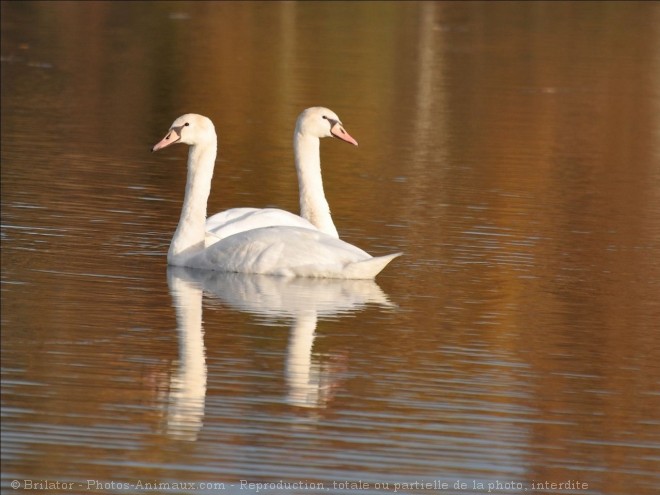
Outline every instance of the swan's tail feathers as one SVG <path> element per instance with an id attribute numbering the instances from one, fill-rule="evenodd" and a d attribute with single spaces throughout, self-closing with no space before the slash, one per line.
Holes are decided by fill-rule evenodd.
<path id="1" fill-rule="evenodd" d="M 403 254 L 402 252 L 392 254 L 378 257 L 372 257 L 372 258 L 354 263 L 346 267 L 345 272 L 347 278 L 356 279 L 373 279 L 395 258 Z"/>

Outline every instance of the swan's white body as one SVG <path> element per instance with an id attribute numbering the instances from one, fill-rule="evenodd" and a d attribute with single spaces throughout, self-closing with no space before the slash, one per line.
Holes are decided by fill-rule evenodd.
<path id="1" fill-rule="evenodd" d="M 357 146 L 358 142 L 346 132 L 338 116 L 332 111 L 323 107 L 312 107 L 302 111 L 297 120 L 293 139 L 295 163 L 299 184 L 300 216 L 280 209 L 270 208 L 261 209 L 255 208 L 235 208 L 224 211 L 209 217 L 206 222 L 207 240 L 209 244 L 239 232 L 270 226 L 289 226 L 316 229 L 338 239 L 339 235 L 331 217 L 329 205 L 325 197 L 322 180 L 320 157 L 320 138 L 335 137 Z"/>
<path id="2" fill-rule="evenodd" d="M 206 222 L 206 245 L 209 246 L 219 240 L 244 231 L 270 226 L 290 226 L 318 230 L 316 226 L 303 218 L 299 216 L 281 209 L 271 208 L 259 208 L 244 207 L 240 208 L 233 208 L 216 214 L 208 218 Z"/>
<path id="3" fill-rule="evenodd" d="M 296 226 L 270 226 L 241 231 L 210 243 L 206 241 L 206 208 L 217 151 L 217 138 L 213 124 L 208 118 L 194 114 L 186 114 L 175 120 L 165 138 L 155 145 L 152 152 L 178 142 L 190 145 L 186 190 L 180 220 L 168 251 L 168 261 L 170 265 L 229 272 L 308 277 L 359 279 L 372 279 L 393 259 L 401 253 L 374 258 L 362 250 L 337 238 L 317 230 Z"/>

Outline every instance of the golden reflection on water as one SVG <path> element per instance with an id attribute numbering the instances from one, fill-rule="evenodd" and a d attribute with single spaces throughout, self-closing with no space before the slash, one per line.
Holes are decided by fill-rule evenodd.
<path id="1" fill-rule="evenodd" d="M 589 482 L 591 493 L 654 493 L 658 486 L 660 211 L 660 8 L 648 3 L 254 2 L 3 2 L 2 7 L 2 345 L 3 487 L 13 478 L 135 480 L 146 477 L 184 480 L 293 479 L 505 479 Z M 325 188 L 341 236 L 373 254 L 405 251 L 377 280 L 395 309 L 372 305 L 317 321 L 309 355 L 286 362 L 297 341 L 286 317 L 265 322 L 254 308 L 241 312 L 207 292 L 204 301 L 205 396 L 203 414 L 194 405 L 181 442 L 167 433 L 168 413 L 185 377 L 173 303 L 168 290 L 164 256 L 178 217 L 185 178 L 183 146 L 166 161 L 151 158 L 147 149 L 178 114 L 193 111 L 211 116 L 220 134 L 220 153 L 208 212 L 235 206 L 276 206 L 297 212 L 298 200 L 290 137 L 297 113 L 314 104 L 334 109 L 361 145 L 356 149 L 337 142 L 322 142 Z M 332 389 L 313 407 L 299 407 L 290 395 L 300 363 Z"/>

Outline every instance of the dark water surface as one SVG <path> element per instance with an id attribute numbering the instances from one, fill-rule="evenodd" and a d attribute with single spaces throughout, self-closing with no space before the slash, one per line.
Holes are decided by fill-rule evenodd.
<path id="1" fill-rule="evenodd" d="M 425 493 L 655 494 L 660 486 L 660 4 L 625 2 L 518 3 L 346 2 L 2 2 L 2 490 L 40 488 L 36 483 L 72 483 L 49 493 L 165 493 Z M 324 139 L 321 148 L 326 191 L 341 237 L 375 255 L 404 251 L 374 282 L 311 281 L 167 270 L 165 255 L 179 216 L 185 180 L 185 146 L 152 156 L 148 151 L 180 113 L 199 112 L 214 119 L 221 145 L 208 212 L 236 206 L 273 206 L 299 211 L 291 139 L 296 115 L 313 104 L 336 110 L 360 147 Z"/>

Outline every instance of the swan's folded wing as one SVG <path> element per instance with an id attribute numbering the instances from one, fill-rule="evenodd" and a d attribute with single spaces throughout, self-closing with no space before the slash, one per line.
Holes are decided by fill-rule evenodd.
<path id="1" fill-rule="evenodd" d="M 242 208 L 232 208 L 215 214 L 207 218 L 206 223 L 206 231 L 211 232 L 222 227 L 224 225 L 231 222 L 240 221 L 240 219 L 258 210 L 257 208 L 246 207 Z"/>
<path id="2" fill-rule="evenodd" d="M 234 208 L 209 217 L 206 222 L 207 246 L 211 245 L 221 239 L 229 237 L 238 233 L 265 227 L 278 226 L 282 226 L 297 227 L 317 230 L 315 226 L 308 221 L 299 216 L 281 209 L 269 208 L 260 209 L 254 208 Z"/>

